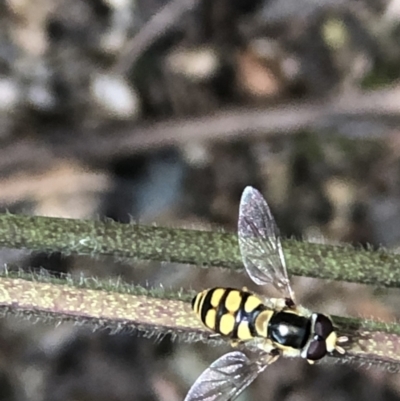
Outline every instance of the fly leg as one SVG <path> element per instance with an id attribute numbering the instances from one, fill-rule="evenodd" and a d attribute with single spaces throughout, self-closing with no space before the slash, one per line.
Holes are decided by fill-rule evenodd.
<path id="1" fill-rule="evenodd" d="M 254 338 L 254 339 L 248 342 L 248 348 L 255 348 L 261 351 L 266 354 L 271 355 L 275 357 L 279 357 L 281 355 L 281 351 L 276 347 L 270 339 L 266 338 Z"/>
<path id="2" fill-rule="evenodd" d="M 231 346 L 231 347 L 236 348 L 237 348 L 242 345 L 243 345 L 243 342 L 239 340 L 235 339 L 236 340 L 230 340 L 229 342 Z"/>
<path id="3" fill-rule="evenodd" d="M 280 356 L 280 352 L 277 348 L 273 348 L 268 354 L 263 355 L 260 359 L 260 363 L 264 364 L 265 365 L 269 365 L 275 362 Z"/>

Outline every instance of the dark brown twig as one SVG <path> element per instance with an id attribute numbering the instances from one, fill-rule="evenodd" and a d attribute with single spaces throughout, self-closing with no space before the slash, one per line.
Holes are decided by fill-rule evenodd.
<path id="1" fill-rule="evenodd" d="M 171 146 L 179 146 L 192 140 L 211 141 L 226 141 L 247 136 L 262 137 L 280 134 L 294 134 L 306 130 L 319 130 L 323 127 L 334 125 L 338 127 L 350 118 L 356 118 L 360 120 L 371 119 L 384 125 L 390 117 L 400 118 L 400 86 L 391 89 L 367 92 L 333 98 L 325 101 L 289 103 L 262 109 L 242 109 L 223 111 L 217 114 L 193 118 L 171 119 L 151 124 L 147 123 L 138 123 L 113 124 L 79 133 L 76 129 L 73 135 L 65 129 L 46 133 L 43 137 L 55 139 L 53 143 L 41 143 L 37 141 L 26 141 L 14 142 L 0 150 L 0 171 L 5 172 L 17 169 L 48 168 L 49 163 L 55 162 L 61 158 L 104 163 L 116 157 L 122 157 Z M 388 128 L 382 132 L 374 132 L 375 139 L 382 139 L 384 134 L 388 135 L 393 131 Z M 71 137 L 79 137 L 80 141 L 71 141 Z"/>
<path id="2" fill-rule="evenodd" d="M 174 28 L 184 13 L 188 11 L 194 7 L 198 0 L 171 0 L 145 24 L 141 30 L 129 41 L 120 57 L 114 66 L 113 71 L 116 75 L 125 74 L 127 71 L 136 61 L 153 43 L 167 32 Z"/>

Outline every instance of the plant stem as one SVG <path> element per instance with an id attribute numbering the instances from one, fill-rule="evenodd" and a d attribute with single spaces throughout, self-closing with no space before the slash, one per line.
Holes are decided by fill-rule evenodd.
<path id="1" fill-rule="evenodd" d="M 34 251 L 61 252 L 66 255 L 71 254 L 98 256 L 111 255 L 117 258 L 128 258 L 189 264 L 206 267 L 218 266 L 242 272 L 243 268 L 238 248 L 236 235 L 222 232 L 201 231 L 130 224 L 121 224 L 110 221 L 78 220 L 35 216 L 34 217 L 6 214 L 0 214 L 0 246 L 11 248 L 22 248 Z M 391 253 L 384 250 L 373 251 L 344 246 L 308 243 L 288 239 L 283 241 L 284 252 L 287 260 L 289 273 L 295 275 L 342 281 L 354 282 L 389 287 L 400 287 L 400 255 Z"/>
<path id="2" fill-rule="evenodd" d="M 149 337 L 154 336 L 158 337 L 170 334 L 177 338 L 191 342 L 204 341 L 212 345 L 222 343 L 222 338 L 216 339 L 212 332 L 204 328 L 192 310 L 189 303 L 190 295 L 180 292 L 168 292 L 124 284 L 117 280 L 104 282 L 95 279 L 73 278 L 67 276 L 63 279 L 54 278 L 47 274 L 21 273 L 10 273 L 6 270 L 0 277 L 0 312 L 4 315 L 12 314 L 29 318 L 36 321 L 52 320 L 58 323 L 69 321 L 79 324 L 88 323 L 96 329 L 105 328 L 115 333 L 124 330 L 137 330 Z M 346 361 L 357 361 L 362 364 L 378 364 L 394 371 L 400 371 L 400 324 L 389 324 L 344 317 L 333 317 L 340 335 L 346 335 L 351 339 L 346 348 L 346 353 L 344 357 L 338 355 L 334 357 Z"/>

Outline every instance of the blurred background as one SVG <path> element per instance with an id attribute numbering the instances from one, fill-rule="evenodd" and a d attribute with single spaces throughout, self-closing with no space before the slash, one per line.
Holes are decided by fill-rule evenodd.
<path id="1" fill-rule="evenodd" d="M 400 0 L 0 0 L 0 209 L 17 213 L 91 219 L 105 216 L 126 224 L 133 220 L 177 227 L 236 230 L 239 197 L 246 184 L 260 188 L 268 201 L 283 235 L 313 241 L 348 242 L 360 247 L 386 247 L 396 251 L 400 245 L 400 59 Z M 130 334 L 111 335 L 66 325 L 57 328 L 10 318 L 0 320 L 0 400 L 96 400 L 181 401 L 199 374 L 227 349 L 171 342 L 167 337 L 158 343 Z M 328 364 L 309 366 L 303 361 L 281 360 L 272 366 L 241 396 L 241 400 L 400 400 L 400 377 L 375 368 Z M 0 264 L 11 263 L 24 267 L 44 267 L 54 271 L 109 277 L 119 275 L 129 282 L 199 290 L 216 285 L 256 288 L 247 277 L 215 269 L 205 270 L 192 267 L 84 258 L 1 250 Z M 393 321 L 400 318 L 400 299 L 398 291 L 294 277 L 294 288 L 301 304 L 322 312 Z"/>

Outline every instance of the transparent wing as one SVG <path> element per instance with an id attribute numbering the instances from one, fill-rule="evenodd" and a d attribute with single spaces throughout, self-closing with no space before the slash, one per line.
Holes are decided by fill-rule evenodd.
<path id="1" fill-rule="evenodd" d="M 259 191 L 249 186 L 243 191 L 240 204 L 238 227 L 239 244 L 244 265 L 249 276 L 256 284 L 263 285 L 268 283 L 272 284 L 283 293 L 285 297 L 294 300 L 294 294 L 291 288 L 287 273 L 286 266 L 281 244 L 278 228 L 267 203 Z"/>
<path id="2" fill-rule="evenodd" d="M 244 354 L 238 351 L 234 351 L 224 355 L 211 364 L 200 376 L 193 385 L 189 391 L 184 401 L 232 401 L 267 367 L 268 363 L 261 363 L 260 358 L 251 360 Z"/>

